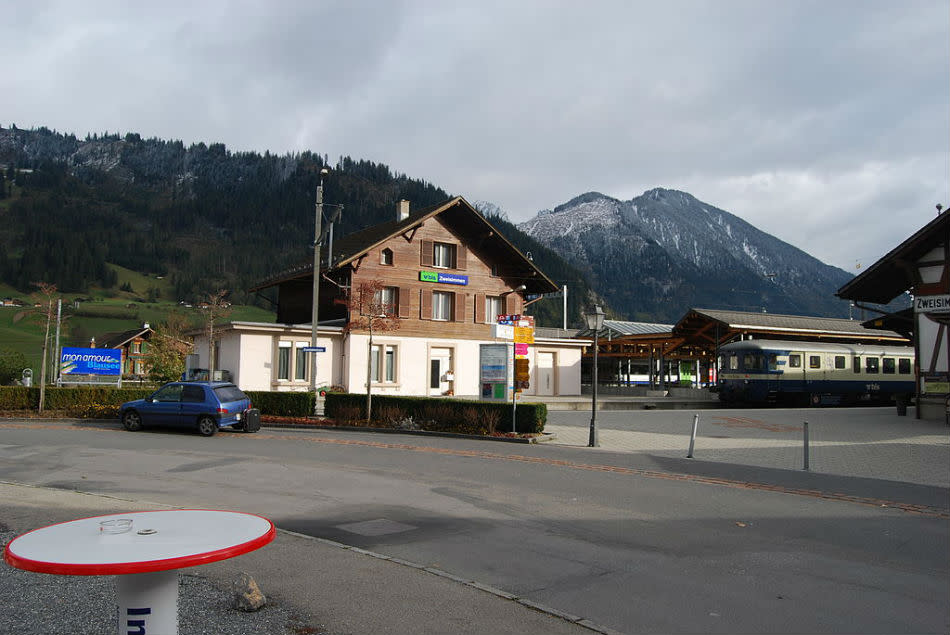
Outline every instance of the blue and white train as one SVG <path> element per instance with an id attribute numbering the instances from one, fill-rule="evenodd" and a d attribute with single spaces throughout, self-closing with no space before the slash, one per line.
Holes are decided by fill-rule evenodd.
<path id="1" fill-rule="evenodd" d="M 745 340 L 721 346 L 719 360 L 719 394 L 721 402 L 729 404 L 771 404 L 828 405 L 880 402 L 909 398 L 915 391 L 915 350 L 909 346 L 896 346 L 772 340 Z"/>

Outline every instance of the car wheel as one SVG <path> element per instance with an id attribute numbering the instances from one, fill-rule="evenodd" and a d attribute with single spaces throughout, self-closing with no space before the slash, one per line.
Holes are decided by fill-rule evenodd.
<path id="1" fill-rule="evenodd" d="M 122 424 L 125 429 L 129 431 L 138 431 L 142 429 L 142 422 L 141 417 L 138 412 L 131 410 L 124 413 L 122 417 Z"/>
<path id="2" fill-rule="evenodd" d="M 204 415 L 198 419 L 197 426 L 198 432 L 203 436 L 209 437 L 214 435 L 218 429 L 218 424 L 216 420 L 210 416 Z"/>

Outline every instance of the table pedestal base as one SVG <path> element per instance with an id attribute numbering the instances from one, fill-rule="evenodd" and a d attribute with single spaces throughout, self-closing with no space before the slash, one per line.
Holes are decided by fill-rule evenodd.
<path id="1" fill-rule="evenodd" d="M 174 570 L 116 576 L 116 595 L 118 610 L 118 635 L 178 635 L 178 570 Z"/>

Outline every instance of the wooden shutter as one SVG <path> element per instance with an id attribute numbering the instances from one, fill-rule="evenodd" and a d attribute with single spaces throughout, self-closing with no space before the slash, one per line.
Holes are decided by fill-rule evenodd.
<path id="1" fill-rule="evenodd" d="M 421 266 L 433 266 L 433 261 L 434 243 L 430 240 L 421 240 L 421 249 L 420 262 Z"/>
<path id="2" fill-rule="evenodd" d="M 486 318 L 485 313 L 486 295 L 484 294 L 475 294 L 475 323 L 486 323 Z"/>
<path id="3" fill-rule="evenodd" d="M 427 320 L 432 320 L 432 291 L 428 289 L 420 289 L 420 319 Z"/>
<path id="4" fill-rule="evenodd" d="M 511 293 L 505 297 L 505 313 L 509 315 L 516 315 L 517 297 L 515 293 Z"/>
<path id="5" fill-rule="evenodd" d="M 465 313 L 466 297 L 464 293 L 454 293 L 454 321 L 459 322 L 465 321 L 466 317 Z"/>
<path id="6" fill-rule="evenodd" d="M 467 249 L 465 245 L 461 244 L 457 246 L 456 268 L 460 270 L 465 270 L 467 267 Z"/>
<path id="7" fill-rule="evenodd" d="M 411 289 L 408 287 L 398 287 L 398 318 L 410 318 L 411 293 Z"/>

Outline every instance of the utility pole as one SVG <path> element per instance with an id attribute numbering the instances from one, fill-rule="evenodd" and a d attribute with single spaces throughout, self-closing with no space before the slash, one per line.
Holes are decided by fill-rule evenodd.
<path id="1" fill-rule="evenodd" d="M 328 168 L 322 167 L 320 174 L 320 178 L 316 193 L 314 248 L 313 279 L 312 332 L 311 337 L 311 346 L 315 348 L 318 344 L 319 290 L 320 284 L 320 262 L 323 204 L 323 176 L 328 173 Z M 320 414 L 319 395 L 317 388 L 318 353 L 314 351 L 311 355 L 311 387 L 314 394 L 314 415 Z"/>

